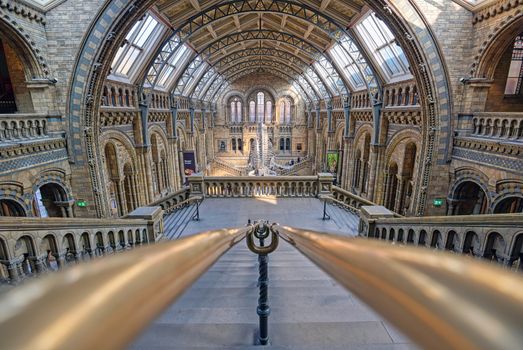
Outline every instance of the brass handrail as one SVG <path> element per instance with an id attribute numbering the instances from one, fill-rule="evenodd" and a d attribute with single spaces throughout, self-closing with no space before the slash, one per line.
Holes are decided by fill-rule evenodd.
<path id="1" fill-rule="evenodd" d="M 399 247 L 372 240 L 355 239 L 277 225 L 272 226 L 283 239 L 290 243 L 337 281 L 360 298 L 413 340 L 426 349 L 508 349 L 520 349 L 523 343 L 523 278 L 507 270 L 470 258 L 449 253 L 430 252 L 425 249 L 413 247 Z"/>
<path id="2" fill-rule="evenodd" d="M 0 349 L 111 349 L 123 347 L 137 335 L 139 331 L 178 297 L 195 281 L 224 253 L 235 244 L 245 237 L 248 227 L 210 231 L 172 242 L 156 244 L 73 267 L 29 283 L 5 294 L 0 300 Z"/>

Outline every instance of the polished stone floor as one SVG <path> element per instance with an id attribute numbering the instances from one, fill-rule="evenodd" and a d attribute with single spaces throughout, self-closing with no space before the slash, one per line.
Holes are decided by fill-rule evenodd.
<path id="1" fill-rule="evenodd" d="M 271 344 L 265 348 L 281 350 L 330 350 L 353 349 L 376 350 L 408 350 L 417 349 L 405 337 L 364 304 L 354 295 L 343 288 L 287 243 L 281 241 L 279 248 L 269 256 L 269 303 L 271 310 L 269 325 Z M 255 345 L 258 331 L 256 308 L 258 297 L 258 260 L 242 241 L 230 250 L 181 297 L 153 322 L 145 332 L 131 345 L 130 349 L 199 349 L 203 350 L 216 349 L 253 350 L 263 348 Z M 346 235 L 356 235 L 357 217 L 334 207 L 327 207 L 331 220 L 322 221 L 323 205 L 318 199 L 206 199 L 200 207 L 201 221 L 190 221 L 181 237 L 216 228 L 244 226 L 248 220 L 262 219 L 287 225 Z"/>
<path id="2" fill-rule="evenodd" d="M 341 209 L 328 205 L 327 210 L 332 220 L 322 220 L 323 214 L 323 203 L 315 198 L 280 198 L 264 197 L 251 199 L 234 198 L 230 199 L 206 199 L 200 207 L 200 221 L 193 221 L 189 223 L 182 236 L 218 228 L 243 226 L 247 224 L 248 219 L 254 220 L 263 219 L 289 226 L 352 236 L 357 234 L 358 217 Z"/>

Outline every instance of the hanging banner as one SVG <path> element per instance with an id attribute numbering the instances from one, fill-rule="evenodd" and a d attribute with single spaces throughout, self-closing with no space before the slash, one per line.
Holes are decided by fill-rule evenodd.
<path id="1" fill-rule="evenodd" d="M 329 150 L 331 151 L 327 151 L 327 166 L 328 172 L 332 174 L 335 179 L 337 178 L 337 174 L 339 159 L 339 151 L 337 150 Z"/>
<path id="2" fill-rule="evenodd" d="M 196 171 L 196 163 L 195 152 L 193 151 L 183 151 L 183 155 L 184 171 L 185 176 L 189 176 L 193 175 Z"/>

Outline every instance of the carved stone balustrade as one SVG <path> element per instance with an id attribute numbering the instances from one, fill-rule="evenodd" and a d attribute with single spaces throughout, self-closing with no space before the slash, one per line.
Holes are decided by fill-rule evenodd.
<path id="1" fill-rule="evenodd" d="M 45 115 L 35 114 L 0 114 L 0 142 L 15 142 L 41 138 L 47 137 L 49 133 L 48 126 L 48 120 L 49 116 Z"/>
<path id="2" fill-rule="evenodd" d="M 11 283 L 15 283 L 28 276 L 54 270 L 85 260 L 89 260 L 101 256 L 130 249 L 143 244 L 153 243 L 162 237 L 163 221 L 162 211 L 160 207 L 144 207 L 138 208 L 123 219 L 54 218 L 4 217 L 0 217 L 0 278 Z"/>
<path id="3" fill-rule="evenodd" d="M 251 177 L 247 176 L 243 177 L 204 177 L 200 175 L 195 175 L 188 178 L 191 190 L 191 195 L 201 195 L 212 198 L 235 198 L 258 197 L 274 196 L 275 197 L 315 197 L 324 192 L 330 193 L 333 179 L 332 175 L 327 173 L 316 176 L 261 176 Z"/>
<path id="4" fill-rule="evenodd" d="M 449 251 L 486 259 L 507 265 L 511 265 L 522 257 L 523 229 L 523 214 L 468 215 L 454 216 L 394 218 L 394 214 L 383 207 L 375 206 L 362 206 L 361 211 L 359 236 L 387 240 L 395 244 L 409 244 Z M 363 215 L 364 211 L 369 211 L 369 215 Z"/>
<path id="5" fill-rule="evenodd" d="M 458 136 L 467 136 L 483 138 L 490 138 L 499 140 L 523 142 L 523 113 L 519 112 L 485 112 L 472 115 L 459 115 L 458 122 Z"/>

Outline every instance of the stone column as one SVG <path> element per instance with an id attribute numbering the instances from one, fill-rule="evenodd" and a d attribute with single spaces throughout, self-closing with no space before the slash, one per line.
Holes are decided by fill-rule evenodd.
<path id="1" fill-rule="evenodd" d="M 396 202 L 394 206 L 394 211 L 399 214 L 401 214 L 403 203 L 403 198 L 405 183 L 405 177 L 401 175 L 399 176 L 398 177 L 398 183 L 396 197 Z"/>
<path id="2" fill-rule="evenodd" d="M 121 216 L 125 215 L 128 211 L 125 194 L 125 188 L 124 190 L 123 180 L 118 180 L 117 183 L 117 190 L 119 194 L 120 201 L 119 205 L 121 206 Z"/>
<path id="3" fill-rule="evenodd" d="M 10 280 L 14 282 L 18 282 L 21 279 L 22 275 L 20 275 L 20 269 L 19 265 L 20 265 L 18 262 L 10 261 L 8 265 L 7 264 L 7 268 Z"/>
<path id="4" fill-rule="evenodd" d="M 392 178 L 391 174 L 386 170 L 384 173 L 384 180 L 383 198 L 382 196 L 383 199 L 381 203 L 384 206 L 386 206 L 388 201 L 388 197 L 390 193 L 391 178 Z M 379 199 L 378 197 L 378 201 L 379 203 Z"/>
<path id="5" fill-rule="evenodd" d="M 380 177 L 379 172 L 382 167 L 381 165 L 385 148 L 383 145 L 375 144 L 370 146 L 370 155 L 369 159 L 370 167 L 370 172 L 368 178 L 367 195 L 368 193 L 367 199 L 372 201 L 376 201 L 378 194 L 376 190 L 379 186 L 378 182 Z"/>

